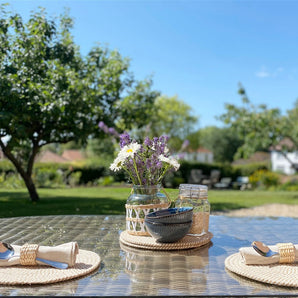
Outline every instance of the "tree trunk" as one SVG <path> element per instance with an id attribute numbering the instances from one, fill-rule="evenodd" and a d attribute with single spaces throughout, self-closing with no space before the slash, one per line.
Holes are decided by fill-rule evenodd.
<path id="1" fill-rule="evenodd" d="M 31 201 L 35 202 L 39 201 L 39 196 L 36 190 L 36 188 L 31 176 L 27 174 L 26 173 L 23 177 L 23 179 L 25 183 L 27 188 L 30 195 Z"/>
<path id="2" fill-rule="evenodd" d="M 36 188 L 32 179 L 32 174 L 33 160 L 30 164 L 30 166 L 29 171 L 26 172 L 23 168 L 21 163 L 17 160 L 10 150 L 4 144 L 0 137 L 0 146 L 5 155 L 14 165 L 18 173 L 20 174 L 24 181 L 29 193 L 31 200 L 31 201 L 35 202 L 39 201 L 39 197 Z M 35 149 L 34 153 L 38 150 L 36 149 Z"/>

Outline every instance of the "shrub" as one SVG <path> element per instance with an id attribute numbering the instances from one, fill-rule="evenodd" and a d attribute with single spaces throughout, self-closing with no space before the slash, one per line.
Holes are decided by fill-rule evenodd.
<path id="1" fill-rule="evenodd" d="M 261 170 L 270 170 L 270 164 L 267 162 L 261 162 L 257 163 L 254 163 L 242 165 L 234 165 L 233 168 L 239 175 L 237 176 L 249 176 L 253 175 L 256 171 Z"/>
<path id="2" fill-rule="evenodd" d="M 285 183 L 278 187 L 279 190 L 292 191 L 298 191 L 298 178 L 296 178 L 292 179 L 292 180 Z"/>
<path id="3" fill-rule="evenodd" d="M 179 169 L 177 172 L 175 172 L 171 178 L 170 174 L 166 181 L 167 186 L 168 185 L 172 184 L 174 188 L 178 183 L 187 183 L 188 180 L 192 169 L 201 169 L 204 175 L 210 175 L 211 171 L 214 170 L 219 170 L 220 172 L 220 176 L 223 177 L 231 177 L 235 181 L 238 176 L 242 176 L 241 171 L 235 168 L 228 164 L 212 163 L 213 164 L 201 163 L 196 163 L 192 162 L 182 161 Z M 173 181 L 168 181 L 171 179 Z"/>
<path id="4" fill-rule="evenodd" d="M 81 174 L 79 182 L 79 184 L 83 184 L 85 185 L 89 183 L 90 184 L 94 183 L 95 181 L 101 177 L 105 176 L 106 172 L 106 168 L 104 167 L 77 167 L 79 168 L 74 167 L 73 172 L 80 172 Z"/>
<path id="5" fill-rule="evenodd" d="M 62 186 L 64 185 L 63 172 L 62 170 L 57 170 L 50 168 L 44 168 L 37 171 L 36 170 L 34 177 L 33 177 L 37 187 L 55 187 Z"/>
<path id="6" fill-rule="evenodd" d="M 70 173 L 70 175 L 68 175 L 67 183 L 72 187 L 77 186 L 80 184 L 80 180 L 82 175 L 81 171 L 78 171 Z"/>
<path id="7" fill-rule="evenodd" d="M 16 174 L 12 173 L 8 174 L 2 173 L 0 176 L 0 186 L 1 188 L 14 189 L 24 188 L 25 186 L 25 185 L 22 178 L 21 178 L 19 174 Z"/>
<path id="8" fill-rule="evenodd" d="M 113 176 L 104 176 L 106 177 L 102 177 L 97 181 L 98 185 L 104 186 L 108 186 L 113 184 L 114 183 L 114 179 Z"/>
<path id="9" fill-rule="evenodd" d="M 0 173 L 15 172 L 16 172 L 14 165 L 8 160 L 5 159 L 0 161 Z"/>
<path id="10" fill-rule="evenodd" d="M 278 174 L 272 172 L 267 170 L 258 170 L 249 176 L 249 180 L 253 188 L 268 188 L 273 186 L 277 186 L 279 183 L 279 178 Z"/>

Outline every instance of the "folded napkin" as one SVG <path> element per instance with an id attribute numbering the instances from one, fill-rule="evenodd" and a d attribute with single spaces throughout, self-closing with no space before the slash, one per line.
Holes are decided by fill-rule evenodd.
<path id="1" fill-rule="evenodd" d="M 279 263 L 292 263 L 298 262 L 298 244 L 294 245 L 290 245 L 290 249 L 287 248 L 283 249 L 283 245 L 277 244 L 278 245 L 267 246 L 274 252 L 280 253 L 269 257 L 261 256 L 258 252 L 257 253 L 253 247 L 243 247 L 239 249 L 239 251 L 245 264 L 250 265 L 267 265 Z M 284 247 L 289 247 L 289 245 L 287 246 Z M 289 261 L 287 262 L 287 260 L 291 260 Z"/>
<path id="2" fill-rule="evenodd" d="M 0 259 L 0 266 L 27 265 L 33 265 L 35 264 L 44 265 L 46 264 L 34 259 L 37 258 L 46 259 L 46 260 L 62 262 L 67 263 L 69 267 L 74 266 L 76 261 L 76 257 L 79 252 L 79 248 L 77 242 L 71 242 L 63 244 L 56 246 L 40 246 L 33 244 L 26 244 L 22 246 L 15 245 L 11 245 L 14 250 L 14 254 L 7 260 Z"/>

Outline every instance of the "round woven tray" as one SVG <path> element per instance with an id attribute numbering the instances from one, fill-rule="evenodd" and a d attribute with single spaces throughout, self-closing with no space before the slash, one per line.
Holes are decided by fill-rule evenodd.
<path id="1" fill-rule="evenodd" d="M 273 285 L 283 286 L 290 287 L 298 287 L 298 264 L 282 264 L 260 265 L 247 265 L 244 263 L 240 253 L 236 253 L 226 258 L 225 263 L 225 267 L 229 270 L 241 276 L 261 282 L 266 283 Z"/>
<path id="2" fill-rule="evenodd" d="M 45 284 L 54 283 L 68 280 L 87 275 L 99 267 L 100 263 L 100 259 L 99 255 L 93 252 L 84 250 L 79 250 L 76 260 L 76 264 L 72 267 L 65 269 L 58 269 L 42 265 L 38 266 L 21 266 L 0 267 L 0 284 L 5 285 L 24 285 Z"/>
<path id="3" fill-rule="evenodd" d="M 120 242 L 124 244 L 132 247 L 139 248 L 155 250 L 174 250 L 187 249 L 199 247 L 204 245 L 210 242 L 213 236 L 213 234 L 209 232 L 207 234 L 197 237 L 187 235 L 179 241 L 172 243 L 158 243 L 153 237 L 149 236 L 137 236 L 128 234 L 127 231 L 123 231 L 120 235 Z"/>

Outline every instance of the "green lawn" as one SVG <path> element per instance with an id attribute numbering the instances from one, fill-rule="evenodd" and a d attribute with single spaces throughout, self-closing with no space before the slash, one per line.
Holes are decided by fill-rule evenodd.
<path id="1" fill-rule="evenodd" d="M 17 190 L 3 189 L 0 190 L 0 217 L 9 217 L 39 215 L 90 214 L 125 214 L 125 203 L 130 192 L 130 188 L 116 187 L 99 187 L 95 188 L 83 188 L 61 189 L 38 189 L 41 200 L 37 203 L 31 202 L 26 189 Z M 298 194 L 294 192 L 278 191 L 280 192 L 262 191 L 209 191 L 209 199 L 213 211 L 224 211 L 272 203 L 293 204 L 298 204 Z M 166 190 L 173 198 L 176 194 L 178 190 Z"/>

